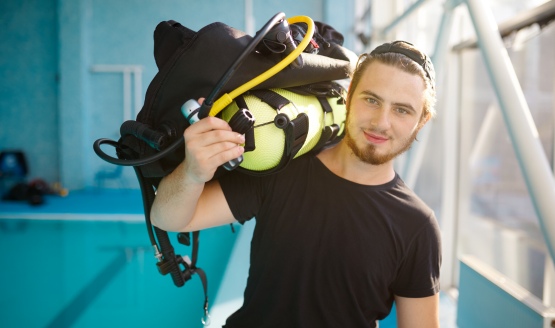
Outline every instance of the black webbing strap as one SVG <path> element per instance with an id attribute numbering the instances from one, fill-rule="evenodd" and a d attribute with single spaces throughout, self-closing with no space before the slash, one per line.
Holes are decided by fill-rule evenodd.
<path id="1" fill-rule="evenodd" d="M 261 176 L 277 172 L 286 167 L 289 162 L 293 159 L 303 146 L 307 139 L 309 127 L 309 119 L 306 113 L 299 113 L 296 118 L 289 121 L 283 126 L 278 128 L 283 129 L 285 137 L 284 151 L 279 163 L 275 167 L 265 171 L 248 171 L 250 175 Z M 266 89 L 261 89 L 257 90 L 249 90 L 247 94 L 255 96 L 278 112 L 285 106 L 292 103 L 290 100 L 274 91 Z M 243 106 L 248 109 L 247 105 L 242 97 L 236 97 L 236 102 L 239 107 Z M 281 116 L 286 114 L 277 114 Z M 243 168 L 239 167 L 240 171 Z"/>
<path id="2" fill-rule="evenodd" d="M 252 128 L 245 133 L 245 143 L 244 148 L 245 152 L 253 151 L 256 148 L 254 134 L 254 129 Z M 248 109 L 248 107 L 243 96 L 241 95 L 237 97 L 236 96 L 235 101 L 239 109 L 239 110 L 244 109 Z"/>
<path id="3" fill-rule="evenodd" d="M 141 189 L 145 214 L 145 220 L 149 231 L 149 235 L 152 244 L 155 250 L 155 256 L 158 261 L 156 264 L 159 272 L 163 275 L 170 274 L 174 283 L 178 287 L 182 287 L 186 281 L 190 280 L 193 274 L 198 274 L 203 286 L 205 298 L 203 305 L 204 315 L 201 320 L 203 324 L 208 325 L 209 323 L 208 304 L 208 286 L 206 273 L 200 268 L 196 266 L 198 258 L 199 240 L 199 231 L 193 232 L 192 255 L 191 263 L 187 263 L 183 257 L 175 254 L 167 232 L 152 225 L 150 218 L 150 212 L 155 196 L 154 188 L 157 183 L 153 184 L 154 181 L 147 181 L 139 167 L 134 167 L 139 183 Z M 181 270 L 181 264 L 185 269 Z"/>
<path id="4" fill-rule="evenodd" d="M 337 139 L 340 128 L 337 124 L 333 123 L 327 127 L 327 125 L 322 129 L 322 133 L 318 142 L 311 151 L 316 153 L 326 146 L 332 144 Z M 324 116 L 329 114 L 333 115 L 333 109 L 330 104 L 327 97 L 321 96 L 316 96 L 319 102 L 324 111 Z"/>
<path id="5" fill-rule="evenodd" d="M 209 304 L 208 297 L 208 285 L 206 273 L 202 269 L 197 267 L 196 265 L 198 257 L 199 241 L 199 236 L 200 232 L 195 230 L 192 234 L 193 236 L 192 251 L 192 255 L 190 269 L 192 275 L 196 273 L 199 277 L 202 283 L 204 291 L 205 299 L 203 308 L 204 310 L 204 316 L 202 319 L 202 324 L 209 325 L 208 302 Z"/>
<path id="6" fill-rule="evenodd" d="M 285 150 L 285 154 L 292 159 L 298 153 L 304 144 L 308 135 L 309 125 L 309 120 L 308 116 L 304 113 L 300 113 L 297 117 L 290 122 L 285 129 L 285 136 L 286 134 L 285 143 L 286 143 Z"/>
<path id="7" fill-rule="evenodd" d="M 289 161 L 291 159 L 295 156 L 305 143 L 308 134 L 309 126 L 309 121 L 308 116 L 304 113 L 299 113 L 296 118 L 291 120 L 286 126 L 282 127 L 285 133 L 285 147 L 283 160 Z M 263 102 L 267 104 L 278 112 L 285 106 L 292 103 L 289 99 L 272 90 L 264 89 L 254 90 L 249 91 L 249 94 L 256 96 Z M 324 101 L 327 105 L 326 111 L 332 111 L 331 107 L 324 98 Z"/>
<path id="8" fill-rule="evenodd" d="M 264 89 L 258 90 L 252 90 L 248 93 L 257 97 L 262 101 L 278 111 L 285 106 L 291 103 L 291 101 L 283 96 L 273 91 Z"/>
<path id="9" fill-rule="evenodd" d="M 333 110 L 326 97 L 320 96 L 315 97 L 317 98 L 324 111 L 325 114 L 329 113 L 333 113 Z"/>

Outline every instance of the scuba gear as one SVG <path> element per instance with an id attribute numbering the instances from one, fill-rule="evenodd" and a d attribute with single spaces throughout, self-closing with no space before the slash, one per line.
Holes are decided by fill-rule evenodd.
<path id="1" fill-rule="evenodd" d="M 339 140 L 338 136 L 342 135 L 346 112 L 342 88 L 334 83 L 326 83 L 330 91 L 328 96 L 303 95 L 294 92 L 295 88 L 285 89 L 252 90 L 236 98 L 236 101 L 224 109 L 220 117 L 228 122 L 232 116 L 248 108 L 256 120 L 256 125 L 245 134 L 245 147 L 244 160 L 240 166 L 240 171 L 253 175 L 262 175 L 276 172 L 283 168 L 294 158 L 310 151 L 318 151 L 323 147 Z"/>
<path id="2" fill-rule="evenodd" d="M 302 67 L 302 61 L 298 60 L 300 52 L 305 48 L 313 34 L 313 23 L 311 18 L 300 16 L 289 19 L 293 22 L 299 21 L 304 21 L 309 27 L 305 36 L 297 48 L 293 40 L 283 13 L 279 13 L 267 23 L 263 29 L 264 31 L 269 30 L 264 34 L 259 32 L 258 36 L 263 35 L 262 41 L 267 41 L 274 38 L 278 41 L 263 44 L 269 49 L 276 48 L 276 44 L 280 44 L 284 47 L 279 51 L 272 50 L 272 52 L 279 53 L 288 52 L 288 54 L 277 64 L 255 78 L 234 90 L 229 94 L 222 95 L 216 102 L 214 108 L 212 108 L 212 100 L 224 86 L 233 73 L 242 63 L 245 57 L 243 54 L 248 53 L 254 47 L 260 50 L 264 48 L 259 47 L 258 40 L 253 40 L 239 58 L 234 62 L 221 79 L 213 90 L 208 98 L 200 105 L 193 99 L 187 101 L 182 107 L 182 112 L 191 125 L 207 115 L 213 115 L 218 114 L 220 108 L 228 104 L 238 95 L 262 82 L 278 72 L 284 67 L 293 62 L 296 62 L 295 66 L 298 68 Z M 254 119 L 251 113 L 247 109 L 236 111 L 232 117 L 228 117 L 228 121 L 233 131 L 243 134 L 247 133 L 252 127 L 254 123 Z M 230 170 L 234 169 L 244 161 L 242 156 L 223 165 L 225 169 Z M 277 24 L 273 25 L 275 20 L 280 20 Z M 237 114 L 245 114 L 241 116 L 237 116 Z M 241 125 L 241 130 L 237 125 Z"/>
<path id="3" fill-rule="evenodd" d="M 253 116 L 247 109 L 243 108 L 244 109 L 236 111 L 234 115 L 227 120 L 232 130 L 240 134 L 244 134 L 248 132 L 253 127 L 255 120 Z M 201 109 L 201 106 L 196 100 L 192 99 L 186 102 L 182 107 L 182 114 L 186 117 L 190 124 L 194 124 L 200 119 L 198 114 Z M 241 156 L 224 164 L 223 166 L 226 170 L 230 171 L 234 169 L 243 162 L 243 156 Z"/>
<path id="4" fill-rule="evenodd" d="M 284 19 L 285 15 L 282 13 L 278 13 L 267 23 L 237 59 L 229 68 L 203 103 L 200 110 L 200 118 L 206 117 L 207 115 L 214 116 L 237 96 L 263 82 L 282 70 L 296 59 L 308 44 L 309 40 L 312 36 L 314 29 L 314 23 L 309 17 L 303 16 L 298 16 L 288 19 L 291 23 L 302 22 L 306 23 L 309 27 L 303 40 L 299 44 L 297 48 L 290 36 L 290 32 L 288 32 L 286 37 L 280 38 L 282 42 L 285 42 L 285 48 L 282 52 L 288 51 L 287 56 L 261 74 L 245 83 L 228 94 L 226 93 L 217 100 L 215 108 L 211 110 L 212 100 L 216 94 L 220 92 L 236 70 L 242 63 L 245 59 L 247 54 L 257 47 L 262 38 L 260 36 L 267 37 L 265 36 L 277 28 L 276 34 L 283 33 L 288 26 Z M 209 109 L 210 113 L 206 114 Z"/>
<path id="5" fill-rule="evenodd" d="M 259 174 L 251 170 L 261 170 L 261 174 L 268 174 L 284 167 L 295 156 L 330 145 L 341 137 L 345 108 L 342 96 L 343 89 L 331 81 L 348 78 L 354 67 L 358 56 L 342 47 L 342 36 L 337 43 L 339 33 L 327 25 L 303 16 L 293 17 L 285 21 L 283 12 L 274 16 L 254 37 L 221 23 L 212 23 L 195 32 L 174 21 L 165 21 L 158 24 L 154 33 L 154 57 L 159 70 L 147 89 L 144 104 L 135 121 L 124 122 L 120 129 L 121 138 L 117 142 L 109 139 L 97 139 L 93 146 L 95 153 L 104 160 L 113 164 L 134 167 L 142 193 L 145 216 L 149 236 L 153 246 L 159 272 L 163 275 L 170 274 L 175 285 L 180 287 L 197 272 L 205 289 L 205 315 L 208 304 L 206 275 L 196 265 L 198 246 L 198 231 L 192 233 L 193 256 L 191 262 L 176 254 L 166 231 L 151 225 L 150 211 L 160 179 L 175 169 L 184 159 L 183 132 L 190 124 L 209 115 L 221 117 L 229 123 L 233 130 L 246 134 L 252 154 L 244 153 L 244 160 L 237 159 L 226 164 L 228 170 L 237 167 L 247 173 Z M 285 44 L 283 52 L 262 51 L 259 44 L 267 34 L 272 40 L 272 46 L 276 46 L 274 40 L 282 40 Z M 260 136 L 260 126 L 251 127 L 254 120 L 260 125 L 275 125 L 271 137 Z M 258 166 L 249 162 L 258 162 L 262 152 L 273 153 L 270 165 Z M 102 152 L 101 144 L 108 144 L 116 148 L 117 159 Z M 191 246 L 190 233 L 178 233 L 178 243 Z M 294 38 L 285 28 L 301 24 Z M 318 46 L 318 53 L 311 52 L 302 52 L 310 44 Z M 281 99 L 277 107 L 269 108 L 258 98 L 269 104 L 275 99 Z M 207 95 L 201 106 L 194 100 Z M 222 56 L 216 49 L 225 49 L 226 56 Z M 296 68 L 287 67 L 298 59 Z M 216 177 L 226 171 L 218 169 Z M 283 137 L 276 138 L 278 132 L 284 133 Z M 259 108 L 264 117 L 258 118 Z M 276 139 L 283 144 L 275 146 Z M 279 33 L 287 34 L 284 39 Z M 259 150 L 254 148 L 255 140 Z M 280 152 L 273 148 L 285 149 Z"/>
<path id="6" fill-rule="evenodd" d="M 175 21 L 167 21 L 159 23 L 154 34 L 155 47 L 154 51 L 156 63 L 160 69 L 148 87 L 143 108 L 139 113 L 135 124 L 123 124 L 120 130 L 121 138 L 117 143 L 106 139 L 100 139 L 95 142 L 94 149 L 98 156 L 111 164 L 133 166 L 140 165 L 142 174 L 151 177 L 163 177 L 172 171 L 183 159 L 184 153 L 182 145 L 172 143 L 175 141 L 182 142 L 182 132 L 189 124 L 181 113 L 180 108 L 188 100 L 203 97 L 220 87 L 222 92 L 230 92 L 230 99 L 250 89 L 283 88 L 348 78 L 353 69 L 357 59 L 355 54 L 333 41 L 342 41 L 337 36 L 338 32 L 326 24 L 315 22 L 316 30 L 326 34 L 315 38 L 319 45 L 319 54 L 303 53 L 303 67 L 299 69 L 284 69 L 252 88 L 251 84 L 233 94 L 232 90 L 252 80 L 281 60 L 281 54 L 271 54 L 265 57 L 255 51 L 244 56 L 249 67 L 238 67 L 224 86 L 217 85 L 222 73 L 226 71 L 233 62 L 230 58 L 239 57 L 248 45 L 251 37 L 222 23 L 211 23 L 195 33 Z M 109 144 L 121 150 L 122 146 L 137 158 L 122 159 L 122 155 L 118 155 L 119 159 L 109 157 L 101 151 L 101 144 Z M 216 102 L 211 110 L 213 115 L 229 104 Z M 158 136 L 159 143 L 153 143 L 151 138 L 141 133 L 146 133 Z M 220 48 L 225 48 L 227 56 L 222 56 L 213 52 Z M 143 126 L 142 131 L 138 131 L 137 126 Z M 197 65 L 201 58 L 204 65 Z M 329 37 L 328 41 L 318 42 Z M 207 96 L 206 104 L 211 103 Z"/>
<path id="7" fill-rule="evenodd" d="M 255 48 L 262 54 L 268 54 L 268 51 L 275 53 L 282 53 L 286 56 L 296 48 L 296 45 L 292 36 L 292 32 L 287 20 L 282 20 L 280 23 L 276 24 L 268 34 L 262 39 L 262 43 Z M 302 68 L 303 65 L 302 56 L 297 56 L 290 65 L 294 68 Z M 301 42 L 304 37 L 297 41 Z M 304 33 L 307 35 L 313 33 Z"/>

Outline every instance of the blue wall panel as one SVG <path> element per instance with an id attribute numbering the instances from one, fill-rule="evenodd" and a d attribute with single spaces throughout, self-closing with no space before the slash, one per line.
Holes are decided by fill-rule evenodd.
<path id="1" fill-rule="evenodd" d="M 338 5 L 321 0 L 301 1 L 252 1 L 236 0 L 228 1 L 208 0 L 204 1 L 152 0 L 113 1 L 105 0 L 50 0 L 46 1 L 28 0 L 5 0 L 0 3 L 0 17 L 4 25 L 1 32 L 0 63 L 0 149 L 21 149 L 27 153 L 31 170 L 30 178 L 40 177 L 50 183 L 61 181 L 64 187 L 75 189 L 99 185 L 95 178 L 99 172 L 111 173 L 116 167 L 99 159 L 92 150 L 94 140 L 104 137 L 117 139 L 120 125 L 123 121 L 123 75 L 119 73 L 100 73 L 91 71 L 94 65 L 137 65 L 143 67 L 140 106 L 149 83 L 157 72 L 153 56 L 153 31 L 160 21 L 174 19 L 195 31 L 216 20 L 246 31 L 245 6 L 251 3 L 254 30 L 258 29 L 277 12 L 282 11 L 288 16 L 306 15 L 316 20 L 325 20 L 347 35 L 352 27 L 352 1 Z M 121 176 L 102 185 L 117 188 L 138 188 L 133 170 L 125 167 Z"/>
<path id="2" fill-rule="evenodd" d="M 21 149 L 25 152 L 30 163 L 29 177 L 43 177 L 53 181 L 59 180 L 58 161 L 58 124 L 57 103 L 58 81 L 58 54 L 57 21 L 56 0 L 36 0 L 17 1 L 13 0 L 2 0 L 0 4 L 0 21 L 2 25 L 0 32 L 0 150 L 11 149 Z"/>
<path id="3" fill-rule="evenodd" d="M 521 327 L 534 328 L 544 327 L 544 320 L 541 314 L 533 310 L 525 301 L 531 302 L 535 297 L 528 292 L 522 297 L 515 297 L 515 293 L 523 289 L 507 278 L 496 272 L 487 265 L 468 257 L 460 263 L 459 293 L 457 311 L 457 324 L 459 328 L 485 328 L 496 327 L 517 328 Z M 483 275 L 484 268 L 488 268 L 489 275 Z M 535 302 L 541 304 L 538 298 Z"/>

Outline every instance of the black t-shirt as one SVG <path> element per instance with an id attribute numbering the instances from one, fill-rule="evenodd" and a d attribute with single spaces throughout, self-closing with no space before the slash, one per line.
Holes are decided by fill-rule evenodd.
<path id="1" fill-rule="evenodd" d="M 243 306 L 228 318 L 225 328 L 246 327 L 374 327 L 375 321 L 386 317 L 390 312 L 395 295 L 406 297 L 427 297 L 439 292 L 439 276 L 441 257 L 440 234 L 433 211 L 412 192 L 397 175 L 391 182 L 376 186 L 361 185 L 338 177 L 330 171 L 314 155 L 304 155 L 291 162 L 285 171 L 268 176 L 255 177 L 233 172 L 221 178 L 220 183 L 233 214 L 240 223 L 255 217 L 256 224 L 251 245 L 250 266 Z"/>

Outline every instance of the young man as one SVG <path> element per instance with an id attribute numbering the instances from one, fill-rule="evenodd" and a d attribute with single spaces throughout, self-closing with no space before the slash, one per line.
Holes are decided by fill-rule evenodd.
<path id="1" fill-rule="evenodd" d="M 440 234 L 434 214 L 404 183 L 394 170 L 393 159 L 410 147 L 418 132 L 433 115 L 435 98 L 433 67 L 428 58 L 409 43 L 398 41 L 385 44 L 360 57 L 348 92 L 347 105 L 346 136 L 337 145 L 315 154 L 306 154 L 292 161 L 284 171 L 266 177 L 254 177 L 232 172 L 217 180 L 211 180 L 217 167 L 242 154 L 244 138 L 231 130 L 226 122 L 210 116 L 185 129 L 186 155 L 184 162 L 161 181 L 151 213 L 154 224 L 163 229 L 174 231 L 193 231 L 237 221 L 242 222 L 255 217 L 256 225 L 251 245 L 251 262 L 243 306 L 227 319 L 226 327 L 375 327 L 376 321 L 387 316 L 395 300 L 398 327 L 439 327 L 438 312 L 439 275 L 441 258 Z"/>

